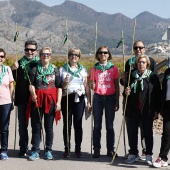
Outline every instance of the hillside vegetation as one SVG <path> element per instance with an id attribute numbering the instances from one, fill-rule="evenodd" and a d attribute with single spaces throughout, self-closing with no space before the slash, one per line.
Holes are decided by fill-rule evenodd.
<path id="1" fill-rule="evenodd" d="M 97 61 L 97 60 L 94 59 L 94 56 L 82 56 L 80 60 L 80 64 L 81 62 L 82 64 L 88 71 L 89 72 L 90 70 Z M 52 63 L 58 67 L 59 68 L 64 65 L 67 61 L 67 57 L 65 56 L 53 56 L 51 62 Z M 123 63 L 124 63 L 123 61 L 123 57 L 116 57 L 114 55 L 111 61 L 115 65 L 119 68 L 120 72 L 121 73 L 122 73 L 124 68 Z M 16 60 L 16 56 L 14 55 L 7 55 L 7 60 L 6 58 L 5 64 L 11 66 Z M 166 58 L 154 58 L 154 61 L 155 59 L 156 63 L 158 63 L 164 60 Z M 164 67 L 164 68 L 160 70 L 160 72 L 164 72 L 164 71 L 166 67 Z M 22 57 L 20 54 L 18 57 L 17 55 L 17 60 L 21 58 Z M 125 62 L 126 61 L 131 57 L 129 56 L 125 58 Z"/>

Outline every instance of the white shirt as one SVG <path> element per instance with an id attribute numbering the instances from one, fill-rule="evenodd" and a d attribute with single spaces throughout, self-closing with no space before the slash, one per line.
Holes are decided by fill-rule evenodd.
<path id="1" fill-rule="evenodd" d="M 70 76 L 70 78 L 68 86 L 68 94 L 75 93 L 77 93 L 80 97 L 83 94 L 85 94 L 85 90 L 84 83 L 85 79 L 88 75 L 88 73 L 86 69 L 84 68 L 78 73 L 79 77 L 72 76 L 71 74 L 67 73 L 67 69 L 66 71 L 62 66 L 60 69 L 60 74 L 62 78 L 62 82 L 64 82 L 67 74 L 71 75 Z M 66 96 L 67 91 L 65 90 L 67 89 L 63 89 L 63 94 L 61 95 Z M 73 72 L 77 71 L 76 67 L 75 69 L 73 69 L 71 67 L 71 71 Z"/>

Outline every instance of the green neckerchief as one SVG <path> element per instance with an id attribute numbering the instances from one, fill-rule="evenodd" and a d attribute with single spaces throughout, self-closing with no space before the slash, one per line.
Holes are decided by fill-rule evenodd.
<path id="1" fill-rule="evenodd" d="M 5 75 L 7 71 L 7 67 L 3 64 L 2 65 L 2 73 L 0 75 L 0 84 L 2 84 L 2 80 Z"/>
<path id="2" fill-rule="evenodd" d="M 38 77 L 37 75 L 37 79 L 38 79 L 42 78 L 45 83 L 49 84 L 49 83 L 46 77 L 47 76 L 53 73 L 54 71 L 54 66 L 53 68 L 52 64 L 49 64 L 48 68 L 46 68 L 45 72 L 42 66 L 42 63 L 40 63 L 37 65 L 37 69 L 39 73 Z"/>
<path id="3" fill-rule="evenodd" d="M 108 61 L 105 67 L 101 66 L 101 64 L 102 63 L 98 62 L 93 66 L 97 69 L 103 71 L 108 70 L 114 66 L 114 64 L 113 64 L 109 61 Z"/>
<path id="4" fill-rule="evenodd" d="M 147 70 L 143 73 L 141 77 L 139 77 L 138 72 L 136 69 L 132 74 L 132 75 L 135 79 L 135 80 L 131 85 L 131 90 L 134 86 L 134 93 L 136 93 L 137 85 L 138 81 L 140 81 L 141 89 L 142 91 L 144 89 L 143 80 L 144 78 L 148 78 L 152 72 L 151 70 Z"/>
<path id="5" fill-rule="evenodd" d="M 71 69 L 69 64 L 67 62 L 63 67 L 67 72 L 68 70 L 69 75 L 70 73 L 71 75 L 70 79 L 74 77 L 76 77 L 80 78 L 80 75 L 79 74 L 84 67 L 83 68 L 83 64 L 82 66 L 78 61 L 77 66 L 78 64 L 78 69 L 77 70 L 73 72 Z"/>
<path id="6" fill-rule="evenodd" d="M 130 58 L 129 61 L 129 65 L 135 64 L 136 56 L 134 56 Z"/>
<path id="7" fill-rule="evenodd" d="M 21 63 L 20 61 L 21 64 L 20 65 L 24 72 L 24 79 L 27 80 L 28 79 L 27 74 L 28 72 L 28 75 L 29 74 L 31 69 L 30 69 L 29 65 L 30 67 L 30 63 L 36 63 L 39 59 L 38 55 L 37 57 L 36 55 L 32 60 L 28 60 L 26 56 L 23 56 L 21 59 Z M 26 73 L 26 71 L 27 71 L 27 73 Z"/>

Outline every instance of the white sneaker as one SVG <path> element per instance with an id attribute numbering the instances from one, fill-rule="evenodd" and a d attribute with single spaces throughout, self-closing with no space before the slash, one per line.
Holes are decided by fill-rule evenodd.
<path id="1" fill-rule="evenodd" d="M 140 155 L 140 160 L 145 161 L 146 159 L 146 154 L 144 153 L 142 153 L 141 157 Z"/>
<path id="2" fill-rule="evenodd" d="M 139 160 L 139 158 L 140 158 L 138 154 L 137 155 L 129 154 L 128 157 L 129 158 L 125 160 L 126 163 L 130 163 L 129 164 Z"/>
<path id="3" fill-rule="evenodd" d="M 165 161 L 163 161 L 159 156 L 157 159 L 153 164 L 153 166 L 157 168 L 162 167 L 167 167 L 168 165 L 169 164 Z"/>
<path id="4" fill-rule="evenodd" d="M 146 155 L 146 159 L 145 162 L 150 165 L 152 165 L 152 155 Z"/>

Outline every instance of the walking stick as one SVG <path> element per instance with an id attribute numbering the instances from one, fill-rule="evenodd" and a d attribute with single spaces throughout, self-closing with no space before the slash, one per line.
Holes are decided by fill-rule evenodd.
<path id="1" fill-rule="evenodd" d="M 39 118 L 40 123 L 41 127 L 41 131 L 43 139 L 44 153 L 45 151 L 45 140 L 43 128 L 41 116 L 40 111 L 36 100 L 35 104 L 37 107 Z M 29 81 L 29 85 L 31 85 L 30 88 L 31 86 L 31 93 L 32 91 L 31 96 L 33 94 L 34 97 L 36 95 L 35 90 L 36 89 L 33 89 L 32 85 L 30 79 L 30 78 L 26 69 L 26 67 L 24 67 L 28 80 Z"/>
<path id="2" fill-rule="evenodd" d="M 69 126 L 68 120 L 69 118 L 68 117 L 68 83 L 66 87 L 67 87 L 66 90 L 67 88 L 67 99 L 66 97 L 67 101 L 66 104 L 67 102 L 67 107 L 66 105 L 67 109 L 66 121 L 67 127 L 67 140 L 68 154 L 69 159 L 70 157 L 70 141 Z M 68 53 L 68 23 L 66 19 L 66 35 L 67 39 L 66 44 L 67 42 L 67 56 L 66 54 L 67 58 L 67 65 L 68 63 L 68 55 L 67 57 Z M 68 73 L 68 65 L 67 67 L 67 75 Z"/>
<path id="3" fill-rule="evenodd" d="M 92 149 L 93 143 L 93 118 L 94 120 L 93 113 L 93 99 L 92 102 L 92 106 L 91 119 L 91 160 L 92 158 L 92 153 L 93 147 Z M 97 42 L 97 21 L 96 24 L 96 28 L 95 33 L 95 37 L 94 50 L 94 62 L 92 63 L 95 63 L 95 57 Z M 94 82 L 94 74 L 92 78 L 93 84 Z"/>
<path id="4" fill-rule="evenodd" d="M 115 153 L 113 156 L 111 163 L 112 165 L 115 159 L 118 148 L 119 147 L 120 139 L 123 127 L 125 126 L 125 115 L 126 107 L 127 103 L 128 95 L 126 95 L 124 107 L 123 114 L 122 122 L 119 136 L 118 141 L 118 142 Z M 136 19 L 135 17 L 134 26 L 132 40 L 132 49 L 131 54 L 133 54 L 133 48 L 135 33 L 136 23 Z M 127 87 L 129 87 L 130 80 L 131 70 L 131 63 L 130 65 L 128 77 L 128 83 Z"/>
<path id="5" fill-rule="evenodd" d="M 15 107 L 15 123 L 14 138 L 14 154 L 15 156 L 16 145 L 16 141 L 17 127 L 18 112 L 18 107 Z M 15 53 L 16 57 L 16 61 L 17 63 L 18 49 L 18 28 L 16 23 L 16 34 L 15 32 L 14 42 L 16 42 L 16 55 Z M 17 69 L 16 71 L 16 81 L 17 79 Z"/>
<path id="6" fill-rule="evenodd" d="M 125 74 L 125 60 L 124 47 L 124 38 L 123 29 L 122 31 L 122 41 L 123 39 L 122 44 L 122 50 L 123 58 L 123 62 L 124 70 L 123 68 Z M 125 122 L 123 125 L 123 137 L 124 147 L 125 157 L 127 155 L 126 148 L 126 143 L 125 130 Z M 124 83 L 124 87 L 125 89 L 125 85 Z M 124 81 L 125 83 L 125 78 Z"/>

